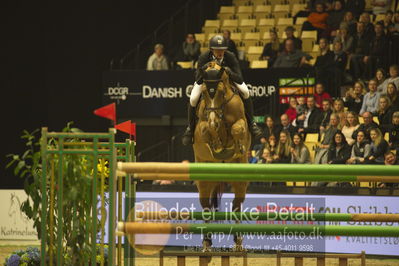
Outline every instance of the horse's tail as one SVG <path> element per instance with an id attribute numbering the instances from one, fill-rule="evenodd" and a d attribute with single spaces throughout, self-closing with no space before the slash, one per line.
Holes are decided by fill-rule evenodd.
<path id="1" fill-rule="evenodd" d="M 214 190 L 211 197 L 211 207 L 213 210 L 214 211 L 219 211 L 219 208 L 221 204 L 221 199 L 224 191 L 225 185 L 225 183 L 221 182 L 223 183 L 219 183 L 219 184 Z"/>

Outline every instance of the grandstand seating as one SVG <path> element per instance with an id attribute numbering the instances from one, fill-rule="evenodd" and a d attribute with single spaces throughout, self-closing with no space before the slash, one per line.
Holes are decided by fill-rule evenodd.
<path id="1" fill-rule="evenodd" d="M 268 61 L 266 60 L 253 60 L 252 62 L 251 60 L 250 68 L 256 69 L 254 68 L 268 68 Z"/>

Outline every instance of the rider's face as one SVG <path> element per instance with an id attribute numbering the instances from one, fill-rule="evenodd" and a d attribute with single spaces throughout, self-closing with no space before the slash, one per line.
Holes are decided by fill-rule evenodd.
<path id="1" fill-rule="evenodd" d="M 223 58 L 225 51 L 224 49 L 212 49 L 213 54 L 216 58 L 220 60 L 221 59 Z"/>

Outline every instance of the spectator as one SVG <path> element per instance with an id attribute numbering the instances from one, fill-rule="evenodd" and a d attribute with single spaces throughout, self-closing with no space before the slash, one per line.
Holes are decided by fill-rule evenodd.
<path id="1" fill-rule="evenodd" d="M 305 102 L 305 97 L 301 96 L 297 98 L 298 104 L 296 108 L 296 119 L 294 120 L 295 122 L 295 126 L 297 129 L 304 128 L 304 123 L 305 117 L 307 110 L 307 106 Z"/>
<path id="2" fill-rule="evenodd" d="M 399 66 L 397 65 L 391 65 L 389 69 L 389 71 L 390 77 L 385 80 L 378 88 L 378 91 L 384 94 L 388 93 L 387 92 L 387 90 L 388 84 L 392 82 L 395 83 L 396 88 L 398 88 L 399 86 Z"/>
<path id="3" fill-rule="evenodd" d="M 263 49 L 263 51 L 260 58 L 262 60 L 267 60 L 269 66 L 273 66 L 274 63 L 277 58 L 279 50 L 281 45 L 277 34 L 276 28 L 273 28 L 269 30 L 270 36 L 270 42 L 265 45 Z"/>
<path id="4" fill-rule="evenodd" d="M 364 84 L 360 81 L 356 82 L 355 81 L 354 87 L 348 90 L 343 98 L 344 104 L 344 106 L 348 108 L 348 111 L 352 111 L 356 113 L 359 113 L 361 109 L 363 103 L 363 99 L 366 92 Z"/>
<path id="5" fill-rule="evenodd" d="M 333 113 L 339 116 L 341 122 L 339 126 L 339 129 L 343 129 L 342 128 L 345 124 L 346 118 L 346 114 L 343 100 L 339 98 L 335 100 L 334 99 L 333 108 Z"/>
<path id="6" fill-rule="evenodd" d="M 357 132 L 363 130 L 361 131 L 365 131 L 367 136 L 370 136 L 370 130 L 374 128 L 378 128 L 378 124 L 376 124 L 373 120 L 373 116 L 370 112 L 366 112 L 362 115 L 364 122 L 364 123 L 360 125 L 358 129 L 353 133 L 352 138 L 355 139 L 356 137 Z"/>
<path id="7" fill-rule="evenodd" d="M 165 55 L 164 54 L 164 46 L 161 44 L 156 44 L 154 48 L 154 52 L 149 58 L 147 62 L 147 70 L 151 71 L 152 70 L 168 70 L 169 68 L 168 61 Z"/>
<path id="8" fill-rule="evenodd" d="M 387 165 L 399 165 L 399 161 L 397 158 L 397 154 L 396 154 L 392 152 L 387 152 L 384 156 L 384 164 Z M 398 184 L 394 183 L 390 183 L 382 182 L 383 183 L 379 183 L 378 186 L 379 188 L 394 187 L 398 187 Z"/>
<path id="9" fill-rule="evenodd" d="M 319 51 L 320 53 L 315 62 L 316 76 L 318 82 L 322 83 L 327 86 L 327 91 L 331 92 L 332 88 L 331 84 L 334 77 L 333 78 L 334 58 L 334 53 L 329 49 L 329 45 L 327 39 L 323 38 L 320 38 L 319 43 Z"/>
<path id="10" fill-rule="evenodd" d="M 395 29 L 398 33 L 399 29 L 399 10 L 398 10 L 396 11 L 395 11 L 393 19 L 393 24 L 395 25 Z"/>
<path id="11" fill-rule="evenodd" d="M 183 47 L 184 60 L 182 61 L 197 61 L 198 57 L 199 56 L 201 52 L 200 50 L 201 46 L 199 42 L 197 40 L 196 42 L 195 35 L 193 34 L 187 34 L 185 42 L 183 42 Z"/>
<path id="12" fill-rule="evenodd" d="M 260 137 L 259 139 L 259 143 L 258 143 L 253 146 L 253 150 L 255 151 L 256 156 L 260 157 L 259 156 L 261 155 L 261 151 L 268 145 L 268 138 L 264 137 Z"/>
<path id="13" fill-rule="evenodd" d="M 273 163 L 273 159 L 271 153 L 271 152 L 268 148 L 264 148 L 262 154 L 260 158 L 260 159 L 256 162 L 262 164 L 266 164 L 266 163 L 268 164 Z"/>
<path id="14" fill-rule="evenodd" d="M 338 126 L 340 122 L 339 118 L 340 117 L 333 113 L 330 117 L 330 123 L 328 127 L 325 131 L 324 136 L 319 146 L 316 147 L 315 162 L 315 164 L 326 164 L 328 159 L 327 156 L 328 150 L 335 134 L 338 130 Z"/>
<path id="15" fill-rule="evenodd" d="M 300 50 L 302 50 L 302 40 L 299 38 L 295 37 L 294 32 L 295 32 L 295 28 L 292 26 L 288 26 L 285 28 L 286 38 L 284 41 L 284 42 L 288 39 L 289 39 L 293 40 L 295 49 Z"/>
<path id="16" fill-rule="evenodd" d="M 350 71 L 353 77 L 355 78 L 359 78 L 361 77 L 363 72 L 364 72 L 364 68 L 362 62 L 363 58 L 368 55 L 370 54 L 370 50 L 371 44 L 370 46 L 372 39 L 373 38 L 366 34 L 365 29 L 365 23 L 361 22 L 360 21 L 357 25 L 357 32 L 355 36 L 355 42 L 354 51 L 352 55 L 351 54 L 350 65 Z"/>
<path id="17" fill-rule="evenodd" d="M 247 153 L 248 163 L 253 163 L 251 164 L 256 163 L 258 162 L 258 158 L 257 157 L 252 155 L 252 152 L 254 151 L 248 150 Z"/>
<path id="18" fill-rule="evenodd" d="M 389 131 L 389 145 L 392 150 L 397 150 L 399 147 L 399 111 L 397 111 L 393 113 L 392 118 L 392 124 L 389 128 L 388 133 Z"/>
<path id="19" fill-rule="evenodd" d="M 302 27 L 302 31 L 309 31 L 316 30 L 318 33 L 318 39 L 320 38 L 322 33 L 327 29 L 327 20 L 328 16 L 329 16 L 327 12 L 325 12 L 323 3 L 318 2 L 320 3 L 316 3 L 315 11 L 311 12 L 309 16 L 308 17 L 307 21 L 304 22 Z"/>
<path id="20" fill-rule="evenodd" d="M 362 13 L 359 19 L 359 22 L 361 22 L 365 24 L 365 34 L 367 37 L 367 38 L 371 39 L 373 38 L 375 34 L 374 30 L 374 26 L 371 22 L 371 18 L 369 13 L 365 12 L 363 13 Z"/>
<path id="21" fill-rule="evenodd" d="M 377 87 L 376 85 L 377 83 L 375 79 L 371 79 L 373 80 L 370 80 L 368 85 L 369 91 L 364 97 L 362 107 L 360 111 L 360 115 L 363 115 L 364 112 L 370 112 L 374 114 L 377 112 L 380 95 L 380 94 L 381 93 L 377 92 Z"/>
<path id="22" fill-rule="evenodd" d="M 333 71 L 332 76 L 335 77 L 332 81 L 332 87 L 334 91 L 335 96 L 340 96 L 340 90 L 341 86 L 344 82 L 346 74 L 345 73 L 345 69 L 347 64 L 348 58 L 347 60 L 347 55 L 342 49 L 342 43 L 339 41 L 335 41 L 333 44 L 334 61 L 333 66 Z"/>
<path id="23" fill-rule="evenodd" d="M 331 97 L 330 94 L 324 91 L 324 87 L 323 84 L 319 83 L 315 85 L 315 95 L 314 93 L 315 103 L 316 107 L 321 109 L 322 111 L 323 109 L 322 102 L 325 100 L 331 101 Z"/>
<path id="24" fill-rule="evenodd" d="M 356 143 L 352 146 L 351 157 L 347 160 L 347 164 L 364 164 L 366 159 L 370 156 L 371 152 L 371 147 L 369 143 L 366 131 L 362 130 L 358 130 L 356 136 Z"/>
<path id="25" fill-rule="evenodd" d="M 391 105 L 394 111 L 398 111 L 399 109 L 399 99 L 398 94 L 399 94 L 396 86 L 395 83 L 391 82 L 392 83 L 388 83 L 387 90 L 387 94 L 386 94 L 389 99 L 390 99 Z"/>
<path id="26" fill-rule="evenodd" d="M 334 37 L 335 37 L 340 26 L 340 24 L 343 20 L 345 15 L 345 11 L 343 8 L 342 2 L 340 1 L 334 1 L 333 4 L 333 10 L 330 12 L 326 22 L 328 27 L 329 36 Z"/>
<path id="27" fill-rule="evenodd" d="M 299 50 L 296 50 L 294 46 L 294 41 L 291 39 L 287 39 L 284 44 L 285 49 L 277 58 L 273 66 L 275 68 L 280 68 L 299 67 L 304 66 L 309 64 L 308 59 L 309 61 L 312 57 L 311 56 Z"/>
<path id="28" fill-rule="evenodd" d="M 331 104 L 330 100 L 326 99 L 322 101 L 322 118 L 319 132 L 320 134 L 324 133 L 324 132 L 330 121 L 330 117 L 333 112 L 332 107 L 331 109 Z"/>
<path id="29" fill-rule="evenodd" d="M 388 144 L 384 139 L 381 132 L 378 128 L 373 128 L 370 130 L 371 148 L 371 152 L 370 156 L 366 158 L 366 163 L 369 164 L 384 164 L 384 155 L 388 150 Z"/>
<path id="30" fill-rule="evenodd" d="M 393 109 L 391 105 L 390 99 L 385 95 L 382 95 L 379 99 L 379 104 L 377 112 L 378 116 L 379 123 L 379 127 L 381 130 L 382 134 L 385 134 L 386 131 L 387 133 L 392 122 L 392 115 L 394 110 Z"/>
<path id="31" fill-rule="evenodd" d="M 372 11 L 373 15 L 384 14 L 388 11 L 391 5 L 391 0 L 372 0 L 371 3 L 372 7 L 373 7 Z"/>
<path id="32" fill-rule="evenodd" d="M 381 23 L 384 25 L 384 29 L 385 27 L 387 30 L 390 25 L 394 25 L 393 22 L 393 17 L 394 13 L 390 10 L 388 10 L 385 15 L 384 19 L 377 22 L 377 23 Z"/>
<path id="33" fill-rule="evenodd" d="M 355 143 L 355 138 L 352 137 L 354 132 L 360 127 L 358 116 L 356 113 L 349 111 L 346 116 L 345 124 L 342 129 L 342 133 L 344 134 L 347 144 L 351 146 Z"/>
<path id="34" fill-rule="evenodd" d="M 296 108 L 298 104 L 296 98 L 292 96 L 290 97 L 289 98 L 289 107 L 285 112 L 289 118 L 290 122 L 290 123 L 295 120 L 297 115 Z"/>
<path id="35" fill-rule="evenodd" d="M 272 117 L 270 116 L 265 116 L 264 122 L 265 126 L 263 129 L 263 136 L 268 140 L 271 135 L 278 136 L 279 131 L 275 124 L 275 123 Z"/>
<path id="36" fill-rule="evenodd" d="M 385 81 L 386 77 L 385 70 L 383 68 L 379 68 L 376 70 L 375 77 L 375 78 L 377 82 L 377 87 L 379 90 L 380 85 Z"/>
<path id="37" fill-rule="evenodd" d="M 273 162 L 276 163 L 290 163 L 291 159 L 290 151 L 291 145 L 291 138 L 288 132 L 286 131 L 281 131 L 279 137 L 278 145 L 277 146 L 276 153 L 273 157 Z"/>
<path id="38" fill-rule="evenodd" d="M 310 164 L 311 162 L 310 157 L 310 153 L 308 147 L 304 144 L 303 139 L 301 135 L 297 133 L 296 132 L 293 136 L 293 144 L 291 148 L 291 163 L 298 164 Z"/>
<path id="39" fill-rule="evenodd" d="M 283 131 L 284 130 L 290 133 L 290 136 L 293 136 L 296 132 L 296 128 L 290 123 L 289 118 L 287 114 L 282 114 L 280 118 L 280 123 L 281 123 L 279 128 L 279 132 Z"/>
<path id="40" fill-rule="evenodd" d="M 340 25 L 340 29 L 342 28 L 346 28 L 350 36 L 354 35 L 356 32 L 357 22 L 354 17 L 353 13 L 351 11 L 347 11 L 345 14 L 344 18 Z"/>
<path id="41" fill-rule="evenodd" d="M 328 152 L 328 164 L 345 164 L 350 157 L 351 155 L 351 148 L 346 141 L 346 139 L 344 135 L 341 131 L 338 131 L 334 134 L 333 141 L 330 146 Z"/>
<path id="42" fill-rule="evenodd" d="M 307 112 L 299 117 L 293 122 L 293 126 L 297 126 L 296 125 L 297 120 L 303 120 L 303 128 L 298 128 L 298 132 L 303 134 L 304 133 L 318 133 L 319 128 L 321 123 L 321 113 L 320 109 L 316 108 L 315 104 L 315 100 L 313 96 L 309 96 L 307 99 Z"/>
<path id="43" fill-rule="evenodd" d="M 277 150 L 277 141 L 276 136 L 272 135 L 271 135 L 268 140 L 266 147 L 270 150 L 271 156 L 274 156 L 276 154 Z"/>
<path id="44" fill-rule="evenodd" d="M 237 60 L 239 59 L 238 53 L 235 42 L 231 39 L 231 32 L 228 30 L 223 30 L 223 36 L 227 43 L 227 50 L 231 52 L 236 56 Z"/>
<path id="45" fill-rule="evenodd" d="M 338 32 L 336 38 L 335 36 L 334 42 L 336 42 L 340 41 L 342 44 L 342 49 L 346 54 L 350 54 L 352 53 L 354 49 L 354 45 L 355 45 L 353 36 L 349 34 L 348 27 L 346 26 L 341 26 Z"/>
<path id="46" fill-rule="evenodd" d="M 358 18 L 360 14 L 364 12 L 365 6 L 366 5 L 365 0 L 345 0 L 345 8 L 346 10 L 351 12 L 356 18 Z"/>
<path id="47" fill-rule="evenodd" d="M 385 67 L 387 61 L 388 51 L 388 40 L 385 34 L 383 24 L 376 23 L 375 28 L 375 36 L 371 44 L 370 55 L 363 58 L 363 61 L 365 65 L 365 75 L 368 79 L 372 77 L 377 68 L 381 68 Z"/>

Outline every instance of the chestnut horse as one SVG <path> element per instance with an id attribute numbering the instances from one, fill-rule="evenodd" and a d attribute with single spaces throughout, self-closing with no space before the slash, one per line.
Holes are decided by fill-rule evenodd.
<path id="1" fill-rule="evenodd" d="M 193 148 L 196 162 L 240 163 L 248 163 L 247 156 L 247 152 L 250 148 L 251 142 L 251 135 L 248 129 L 247 118 L 246 120 L 243 102 L 239 94 L 233 91 L 229 78 L 224 68 L 214 62 L 210 62 L 207 66 L 206 70 L 200 70 L 204 81 L 202 87 L 202 98 L 197 108 L 197 113 L 198 121 L 195 128 Z M 205 211 L 216 211 L 218 207 L 218 201 L 220 200 L 224 183 L 222 182 L 198 181 L 196 183 L 199 192 L 200 202 Z M 235 196 L 233 203 L 233 211 L 241 211 L 241 205 L 245 198 L 248 182 L 227 182 L 232 186 Z M 209 251 L 212 244 L 210 237 L 204 236 L 203 246 L 205 251 Z M 234 236 L 236 250 L 242 250 L 242 237 Z"/>

